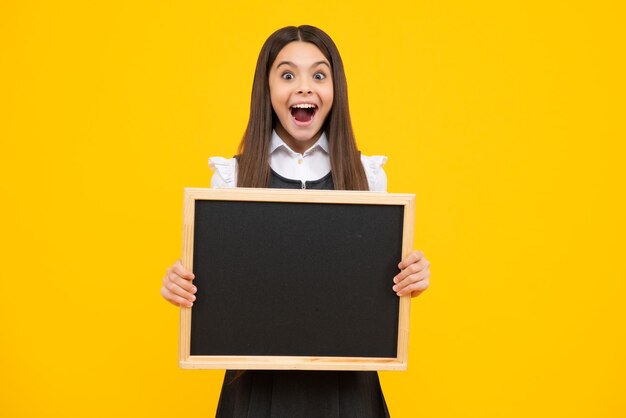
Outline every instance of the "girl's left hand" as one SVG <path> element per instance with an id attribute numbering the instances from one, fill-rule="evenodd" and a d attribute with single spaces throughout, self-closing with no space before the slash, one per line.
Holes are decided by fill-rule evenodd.
<path id="1" fill-rule="evenodd" d="M 405 258 L 397 267 L 402 271 L 392 279 L 394 283 L 393 289 L 399 297 L 409 294 L 413 297 L 418 296 L 426 290 L 429 286 L 430 270 L 429 271 L 430 262 L 424 256 L 423 251 L 414 251 Z"/>

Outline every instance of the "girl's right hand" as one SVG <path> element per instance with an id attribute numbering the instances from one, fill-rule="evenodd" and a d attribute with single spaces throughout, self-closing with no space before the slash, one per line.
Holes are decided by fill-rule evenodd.
<path id="1" fill-rule="evenodd" d="M 176 306 L 183 307 L 191 307 L 196 298 L 194 294 L 196 293 L 197 289 L 192 283 L 192 281 L 195 277 L 193 273 L 185 268 L 179 260 L 169 268 L 168 268 L 165 276 L 162 281 L 162 286 L 160 292 L 164 299 Z"/>

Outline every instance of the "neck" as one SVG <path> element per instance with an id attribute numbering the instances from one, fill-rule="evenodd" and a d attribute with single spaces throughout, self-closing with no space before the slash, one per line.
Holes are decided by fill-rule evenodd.
<path id="1" fill-rule="evenodd" d="M 310 139 L 302 140 L 298 140 L 291 136 L 279 123 L 275 128 L 276 132 L 286 145 L 290 148 L 295 152 L 302 154 L 312 147 L 319 139 L 322 133 L 322 129 L 318 132 L 312 137 Z"/>

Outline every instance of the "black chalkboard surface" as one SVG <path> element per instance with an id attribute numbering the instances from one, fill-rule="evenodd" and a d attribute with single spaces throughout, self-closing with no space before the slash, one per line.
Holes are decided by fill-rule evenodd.
<path id="1" fill-rule="evenodd" d="M 279 190 L 273 189 L 186 189 L 183 263 L 193 270 L 198 290 L 193 308 L 181 308 L 181 341 L 180 366 L 186 368 L 389 370 L 405 369 L 408 350 L 408 297 L 398 298 L 391 289 L 398 262 L 412 249 L 414 196 L 363 192 Z"/>

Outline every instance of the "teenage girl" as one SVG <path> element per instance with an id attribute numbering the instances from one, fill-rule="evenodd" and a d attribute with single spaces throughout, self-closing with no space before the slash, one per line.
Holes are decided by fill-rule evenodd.
<path id="1" fill-rule="evenodd" d="M 335 44 L 326 33 L 312 26 L 284 27 L 271 35 L 263 45 L 257 62 L 252 92 L 250 118 L 236 158 L 209 158 L 209 165 L 214 171 L 211 187 L 256 187 L 386 191 L 386 177 L 382 168 L 387 157 L 368 157 L 359 154 L 354 137 L 349 112 L 346 80 L 341 58 Z M 216 417 L 385 417 L 389 415 L 376 372 L 265 371 L 226 372 Z M 421 252 L 416 250 L 398 264 L 400 272 L 390 280 L 390 290 L 401 296 L 406 295 L 417 296 L 429 287 L 429 263 Z M 168 269 L 161 288 L 161 296 L 176 306 L 192 307 L 197 289 L 193 284 L 194 274 L 177 262 Z"/>

